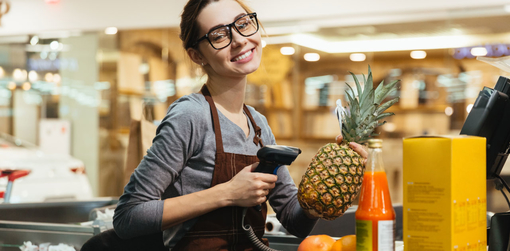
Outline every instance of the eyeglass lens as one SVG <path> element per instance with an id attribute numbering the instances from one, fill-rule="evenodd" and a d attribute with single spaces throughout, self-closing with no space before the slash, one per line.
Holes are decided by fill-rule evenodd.
<path id="1" fill-rule="evenodd" d="M 230 43 L 231 37 L 231 33 L 230 35 L 231 30 L 230 26 L 224 26 L 211 31 L 208 35 L 209 40 L 215 48 L 221 48 L 226 46 Z M 247 15 L 235 21 L 234 25 L 236 30 L 243 36 L 250 36 L 256 33 L 258 29 L 258 25 L 255 17 L 251 15 Z"/>

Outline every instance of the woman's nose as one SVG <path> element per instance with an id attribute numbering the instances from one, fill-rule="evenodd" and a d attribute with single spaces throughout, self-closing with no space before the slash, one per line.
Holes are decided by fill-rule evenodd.
<path id="1" fill-rule="evenodd" d="M 247 37 L 242 36 L 237 30 L 233 30 L 232 35 L 232 47 L 235 48 L 246 44 L 247 42 Z"/>

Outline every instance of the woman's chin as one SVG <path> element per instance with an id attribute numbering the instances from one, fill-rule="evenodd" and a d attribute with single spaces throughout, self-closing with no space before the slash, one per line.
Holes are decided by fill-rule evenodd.
<path id="1" fill-rule="evenodd" d="M 254 72 L 259 68 L 260 64 L 261 63 L 250 62 L 250 64 L 247 64 L 240 68 L 238 72 L 242 74 L 246 75 L 250 74 Z"/>
<path id="2" fill-rule="evenodd" d="M 259 69 L 261 62 L 260 57 L 259 59 L 255 59 L 251 62 L 249 63 L 251 63 L 248 68 L 250 72 L 248 74 L 252 73 Z"/>

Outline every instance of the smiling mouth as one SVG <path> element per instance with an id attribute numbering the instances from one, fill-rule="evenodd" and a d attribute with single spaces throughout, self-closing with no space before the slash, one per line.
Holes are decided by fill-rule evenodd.
<path id="1" fill-rule="evenodd" d="M 251 55 L 253 51 L 253 50 L 254 49 L 250 50 L 243 54 L 232 59 L 231 62 L 235 62 L 243 59 Z"/>

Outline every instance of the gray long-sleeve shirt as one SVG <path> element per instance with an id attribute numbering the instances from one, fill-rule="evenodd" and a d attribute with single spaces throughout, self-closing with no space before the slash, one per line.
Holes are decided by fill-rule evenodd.
<path id="1" fill-rule="evenodd" d="M 129 182 L 124 189 L 124 194 L 120 197 L 113 220 L 115 231 L 122 238 L 128 238 L 155 233 L 161 230 L 164 199 L 192 193 L 206 189 L 210 186 L 215 163 L 216 146 L 214 129 L 209 105 L 202 94 L 192 94 L 183 97 L 173 103 L 158 128 L 152 145 L 143 159 L 132 175 Z M 297 189 L 287 169 L 284 165 L 277 171 L 278 180 L 275 187 L 268 196 L 269 202 L 276 214 L 278 219 L 289 232 L 300 237 L 307 236 L 317 221 L 308 218 L 300 207 L 297 198 Z M 255 155 L 260 147 L 253 143 L 254 129 L 250 122 L 250 133 L 247 137 L 241 128 L 232 122 L 218 111 L 224 148 L 224 152 L 249 155 Z M 164 230 L 163 237 L 166 246 L 173 247 L 195 223 L 196 218 Z M 256 111 L 252 107 L 248 107 L 256 123 L 262 130 L 261 137 L 264 145 L 277 144 L 265 117 Z"/>

